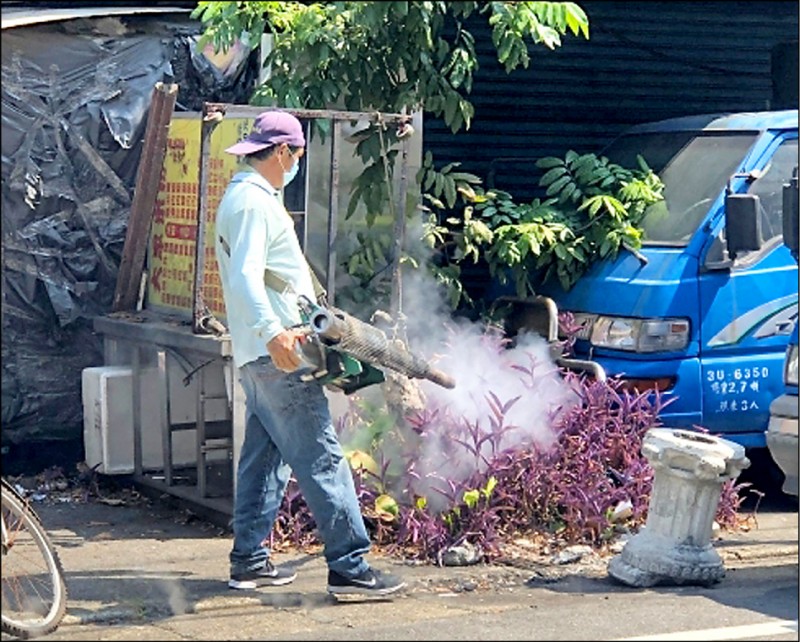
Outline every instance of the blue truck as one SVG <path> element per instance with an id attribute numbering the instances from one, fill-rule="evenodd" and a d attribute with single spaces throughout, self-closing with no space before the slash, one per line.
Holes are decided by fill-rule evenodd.
<path id="1" fill-rule="evenodd" d="M 798 448 L 798 326 L 796 322 L 786 352 L 783 371 L 784 392 L 771 403 L 769 424 L 766 434 L 767 447 L 773 459 L 784 475 L 782 491 L 798 497 L 798 462 L 800 455 Z M 798 178 L 796 170 L 792 180 L 784 186 L 783 240 L 797 263 L 798 258 L 800 210 L 798 206 Z"/>
<path id="2" fill-rule="evenodd" d="M 702 428 L 749 448 L 765 448 L 770 403 L 783 392 L 784 354 L 798 314 L 798 266 L 782 239 L 783 185 L 789 181 L 798 164 L 798 111 L 781 111 L 688 116 L 635 126 L 615 139 L 601 154 L 621 165 L 634 168 L 639 154 L 664 182 L 664 200 L 651 206 L 643 218 L 644 242 L 640 251 L 621 251 L 615 259 L 598 262 L 567 292 L 554 282 L 544 283 L 528 303 L 549 309 L 549 327 L 543 330 L 551 339 L 559 311 L 570 311 L 581 326 L 572 362 L 598 376 L 617 376 L 627 390 L 658 391 L 665 406 L 660 416 L 665 427 Z M 759 206 L 751 207 L 754 195 Z"/>

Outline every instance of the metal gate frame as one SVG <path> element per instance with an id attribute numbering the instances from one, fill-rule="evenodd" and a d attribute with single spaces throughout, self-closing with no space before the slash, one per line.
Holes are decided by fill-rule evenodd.
<path id="1" fill-rule="evenodd" d="M 202 288 L 205 276 L 206 246 L 205 234 L 208 217 L 208 203 L 205 195 L 209 184 L 211 147 L 210 142 L 212 132 L 226 117 L 239 118 L 254 118 L 270 107 L 207 102 L 203 104 L 200 149 L 199 190 L 195 252 L 195 276 L 193 286 L 192 325 L 194 334 L 208 334 L 209 330 L 205 322 L 208 316 L 207 307 L 203 299 Z M 275 108 L 293 115 L 301 120 L 327 119 L 332 121 L 329 208 L 327 226 L 326 270 L 325 281 L 328 300 L 332 305 L 335 300 L 335 283 L 336 251 L 334 246 L 338 221 L 340 137 L 342 121 L 367 121 L 379 126 L 392 125 L 402 126 L 411 122 L 411 116 L 406 114 L 310 109 Z M 392 257 L 391 311 L 394 316 L 399 311 L 401 282 L 400 267 L 400 257 L 405 238 L 405 205 L 408 187 L 408 137 L 400 137 L 401 157 L 399 192 L 397 199 L 399 206 L 394 208 L 394 245 Z M 307 212 L 308 193 L 306 191 L 303 215 Z"/>

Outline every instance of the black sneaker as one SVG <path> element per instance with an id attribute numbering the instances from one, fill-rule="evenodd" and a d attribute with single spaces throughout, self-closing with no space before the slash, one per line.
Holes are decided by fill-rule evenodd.
<path id="1" fill-rule="evenodd" d="M 329 570 L 327 591 L 335 596 L 386 596 L 394 593 L 406 587 L 406 582 L 399 578 L 372 568 L 369 568 L 360 575 L 354 578 L 348 579 L 333 571 Z"/>
<path id="2" fill-rule="evenodd" d="M 255 589 L 262 586 L 279 586 L 288 584 L 294 581 L 298 575 L 294 570 L 284 567 L 280 568 L 275 567 L 270 561 L 266 561 L 265 565 L 261 568 L 256 570 L 239 573 L 231 573 L 228 585 L 231 589 L 246 590 Z"/>

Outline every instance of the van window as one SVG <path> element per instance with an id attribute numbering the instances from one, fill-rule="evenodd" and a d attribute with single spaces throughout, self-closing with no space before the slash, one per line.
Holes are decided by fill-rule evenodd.
<path id="1" fill-rule="evenodd" d="M 798 166 L 798 139 L 785 140 L 775 152 L 763 175 L 750 185 L 748 192 L 760 196 L 760 214 L 763 238 L 765 242 L 782 235 L 782 225 L 783 185 L 789 182 L 794 168 Z"/>
<path id="2" fill-rule="evenodd" d="M 610 145 L 604 153 L 611 161 L 626 167 L 636 167 L 636 155 L 640 154 L 652 170 L 656 172 L 664 183 L 664 200 L 655 203 L 647 209 L 641 223 L 644 244 L 685 246 L 706 215 L 713 201 L 717 198 L 755 140 L 756 132 L 683 132 L 678 131 L 640 134 L 622 137 Z"/>

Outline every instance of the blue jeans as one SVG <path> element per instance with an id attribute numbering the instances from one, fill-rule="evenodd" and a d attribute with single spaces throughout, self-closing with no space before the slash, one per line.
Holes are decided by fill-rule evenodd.
<path id="1" fill-rule="evenodd" d="M 358 575 L 369 567 L 363 556 L 370 550 L 370 542 L 360 509 L 349 464 L 345 457 L 333 426 L 327 399 L 319 382 L 301 382 L 299 372 L 285 373 L 276 368 L 267 356 L 242 366 L 239 370 L 246 401 L 246 423 L 244 439 L 239 458 L 233 520 L 233 547 L 230 554 L 231 572 L 238 572 L 259 569 L 271 554 L 264 542 L 272 529 L 282 502 L 289 476 L 293 472 L 317 526 L 328 568 L 348 578 Z"/>

